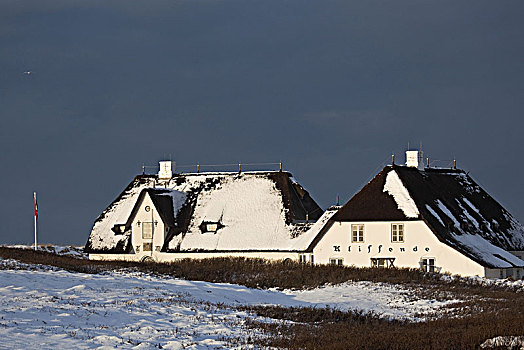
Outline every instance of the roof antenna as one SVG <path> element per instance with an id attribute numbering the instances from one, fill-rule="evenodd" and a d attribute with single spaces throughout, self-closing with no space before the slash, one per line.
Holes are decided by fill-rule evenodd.
<path id="1" fill-rule="evenodd" d="M 410 143 L 408 140 L 408 143 L 407 150 L 410 150 Z"/>

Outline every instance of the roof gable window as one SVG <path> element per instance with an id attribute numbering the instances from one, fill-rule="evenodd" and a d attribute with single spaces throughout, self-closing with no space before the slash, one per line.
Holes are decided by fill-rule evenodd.
<path id="1" fill-rule="evenodd" d="M 205 221 L 201 223 L 200 228 L 201 232 L 204 233 L 215 233 L 224 226 L 219 222 L 213 222 Z"/>
<path id="2" fill-rule="evenodd" d="M 143 222 L 142 225 L 142 239 L 152 239 L 153 237 L 153 222 Z"/>

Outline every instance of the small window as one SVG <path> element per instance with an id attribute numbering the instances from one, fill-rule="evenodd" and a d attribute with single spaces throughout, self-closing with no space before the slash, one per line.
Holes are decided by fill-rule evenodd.
<path id="1" fill-rule="evenodd" d="M 335 265 L 342 266 L 343 264 L 343 259 L 341 258 L 330 258 L 329 261 L 330 265 Z"/>
<path id="2" fill-rule="evenodd" d="M 223 225 L 219 222 L 208 222 L 204 221 L 199 226 L 202 233 L 216 233 L 219 229 L 223 227 Z"/>
<path id="3" fill-rule="evenodd" d="M 152 243 L 143 243 L 143 251 L 152 251 Z"/>
<path id="4" fill-rule="evenodd" d="M 152 239 L 153 233 L 153 223 L 151 222 L 143 222 L 142 225 L 142 239 Z"/>
<path id="5" fill-rule="evenodd" d="M 433 258 L 422 258 L 421 263 L 422 270 L 426 272 L 436 272 L 435 259 Z"/>
<path id="6" fill-rule="evenodd" d="M 394 242 L 404 242 L 404 225 L 402 224 L 392 224 L 391 227 L 391 241 Z"/>
<path id="7" fill-rule="evenodd" d="M 362 224 L 355 224 L 351 225 L 351 232 L 352 230 L 351 241 L 353 243 L 359 243 L 364 242 L 364 225 Z"/>
<path id="8" fill-rule="evenodd" d="M 306 255 L 307 254 L 299 254 L 299 263 L 304 264 L 307 262 Z"/>

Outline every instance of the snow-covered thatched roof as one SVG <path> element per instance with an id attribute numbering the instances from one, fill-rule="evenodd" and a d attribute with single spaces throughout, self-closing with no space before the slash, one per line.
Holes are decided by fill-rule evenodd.
<path id="1" fill-rule="evenodd" d="M 318 224 L 313 223 L 323 215 L 322 210 L 303 187 L 294 180 L 289 172 L 273 172 L 223 173 L 203 173 L 174 175 L 171 179 L 163 182 L 155 175 L 139 175 L 129 185 L 102 213 L 95 222 L 86 246 L 88 252 L 124 253 L 129 251 L 130 231 L 118 232 L 115 227 L 123 227 L 127 224 L 140 197 L 147 193 L 152 197 L 154 205 L 162 208 L 164 222 L 171 226 L 166 241 L 162 250 L 167 252 L 186 251 L 209 251 L 304 250 L 322 228 L 320 222 L 325 222 L 335 211 L 328 211 Z M 214 232 L 207 232 L 203 229 L 207 223 L 218 224 L 218 230 Z"/>
<path id="2" fill-rule="evenodd" d="M 486 192 L 464 171 L 456 169 L 441 169 L 427 168 L 421 171 L 414 167 L 398 166 L 387 166 L 333 216 L 334 221 L 357 221 L 424 220 L 440 241 L 456 249 L 484 266 L 494 268 L 506 268 L 516 266 L 524 266 L 524 261 L 507 252 L 524 250 L 524 229 L 514 217 Z"/>

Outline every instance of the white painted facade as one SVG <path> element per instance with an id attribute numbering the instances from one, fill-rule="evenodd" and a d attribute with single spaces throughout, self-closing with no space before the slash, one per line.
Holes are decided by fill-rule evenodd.
<path id="1" fill-rule="evenodd" d="M 151 258 L 154 262 L 170 262 L 185 259 L 200 259 L 224 257 L 234 257 L 257 258 L 278 261 L 290 260 L 294 261 L 298 261 L 299 253 L 297 252 L 276 251 L 252 252 L 248 251 L 234 252 L 178 252 L 174 253 L 158 252 L 154 251 L 151 255 L 141 253 L 137 254 L 89 254 L 89 259 L 94 260 L 125 261 L 139 261 Z"/>
<path id="2" fill-rule="evenodd" d="M 140 203 L 138 203 L 138 208 L 135 215 L 132 219 L 131 230 L 131 242 L 135 260 L 140 260 L 147 256 L 152 257 L 154 252 L 160 252 L 166 237 L 166 229 L 164 223 L 152 201 L 149 194 L 145 193 Z"/>
<path id="3" fill-rule="evenodd" d="M 439 241 L 423 220 L 409 220 L 411 221 L 387 222 L 334 222 L 313 250 L 314 259 L 316 263 L 330 264 L 330 259 L 342 259 L 344 265 L 348 266 L 367 267 L 372 267 L 372 259 L 381 259 L 394 258 L 393 263 L 395 267 L 420 268 L 423 259 L 434 259 L 435 271 L 444 272 L 466 276 L 485 276 L 486 272 L 483 266 L 467 257 L 456 250 Z M 363 242 L 352 242 L 352 225 L 364 225 L 364 231 Z M 392 224 L 403 224 L 403 242 L 392 242 Z"/>

